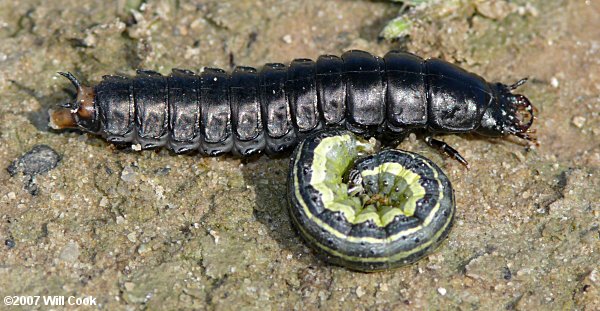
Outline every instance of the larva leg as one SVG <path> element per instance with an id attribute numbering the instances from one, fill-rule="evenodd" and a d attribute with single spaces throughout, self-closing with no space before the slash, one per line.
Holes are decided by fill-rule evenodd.
<path id="1" fill-rule="evenodd" d="M 425 141 L 429 146 L 439 150 L 439 151 L 444 153 L 448 155 L 452 158 L 456 160 L 466 167 L 468 169 L 470 169 L 469 163 L 466 160 L 458 151 L 450 146 L 444 142 L 440 140 L 435 139 L 430 136 L 429 136 L 425 138 Z"/>

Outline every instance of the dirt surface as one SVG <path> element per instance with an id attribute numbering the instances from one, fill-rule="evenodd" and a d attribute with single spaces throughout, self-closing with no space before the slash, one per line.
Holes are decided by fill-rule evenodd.
<path id="1" fill-rule="evenodd" d="M 0 1 L 0 213 L 0 295 L 58 295 L 96 298 L 97 308 L 106 310 L 167 309 L 330 309 L 599 310 L 600 299 L 600 2 L 596 1 L 453 1 L 455 5 L 424 12 L 411 28 L 409 38 L 393 44 L 376 39 L 385 23 L 398 15 L 400 5 L 382 1 L 162 1 L 40 1 Z M 456 224 L 447 242 L 433 255 L 413 265 L 393 271 L 369 274 L 354 272 L 322 262 L 303 243 L 291 227 L 286 208 L 286 179 L 288 159 L 257 158 L 246 162 L 231 157 L 205 158 L 172 154 L 165 150 L 140 152 L 117 149 L 98 138 L 75 131 L 57 133 L 47 129 L 47 109 L 71 99 L 69 83 L 55 72 L 68 70 L 90 83 L 98 82 L 104 74 L 118 73 L 133 74 L 136 68 L 154 69 L 166 74 L 174 67 L 198 70 L 204 66 L 227 68 L 240 64 L 258 66 L 266 62 L 287 62 L 296 57 L 315 58 L 322 53 L 339 54 L 350 48 L 364 49 L 380 55 L 398 46 L 426 57 L 443 57 L 489 79 L 510 83 L 528 75 L 530 81 L 518 91 L 527 95 L 539 111 L 535 125 L 541 146 L 529 147 L 516 139 L 487 139 L 470 135 L 448 135 L 444 140 L 461 151 L 471 164 L 471 171 L 429 149 L 421 139 L 404 141 L 399 147 L 421 153 L 437 162 L 447 173 L 455 188 L 457 209 Z M 58 153 L 61 159 L 55 169 L 35 175 L 36 193 L 26 187 L 32 177 L 19 173 L 12 177 L 6 168 L 37 145 L 47 145 Z M 39 302 L 36 309 L 50 309 Z"/>

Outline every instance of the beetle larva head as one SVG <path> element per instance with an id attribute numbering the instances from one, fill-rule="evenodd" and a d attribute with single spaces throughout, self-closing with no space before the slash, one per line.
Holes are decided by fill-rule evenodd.
<path id="1" fill-rule="evenodd" d="M 534 113 L 535 108 L 525 96 L 521 94 L 513 94 L 512 91 L 521 85 L 525 83 L 527 79 L 522 79 L 517 82 L 508 86 L 501 83 L 489 84 L 494 92 L 494 97 L 483 115 L 480 127 L 476 130 L 480 134 L 495 137 L 510 134 L 535 143 L 536 139 L 533 132 L 530 128 L 535 118 Z"/>
<path id="2" fill-rule="evenodd" d="M 90 131 L 92 131 L 97 119 L 94 99 L 95 93 L 93 87 L 83 86 L 75 76 L 68 72 L 59 72 L 57 73 L 70 80 L 77 90 L 76 100 L 73 102 L 61 104 L 58 108 L 49 110 L 49 126 L 54 129 L 79 128 Z"/>

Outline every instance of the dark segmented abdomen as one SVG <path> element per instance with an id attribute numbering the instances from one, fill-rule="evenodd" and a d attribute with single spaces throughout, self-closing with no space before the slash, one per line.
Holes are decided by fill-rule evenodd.
<path id="1" fill-rule="evenodd" d="M 127 143 L 133 141 L 135 119 L 135 109 L 133 99 L 133 94 L 132 80 L 117 76 L 104 76 L 102 82 L 95 87 L 95 102 L 99 119 L 95 124 L 93 128 L 84 127 L 91 131 L 100 131 L 103 136 L 110 142 L 117 143 Z"/>
<path id="2" fill-rule="evenodd" d="M 265 142 L 260 103 L 260 93 L 259 76 L 255 68 L 248 67 L 237 67 L 232 74 L 230 84 L 230 96 L 231 118 L 234 143 L 234 153 L 242 155 L 248 155 L 263 150 L 265 146 Z"/>
<path id="3" fill-rule="evenodd" d="M 493 99 L 493 95 L 488 83 L 482 78 L 455 65 L 439 59 L 428 59 L 425 63 L 428 103 L 428 126 L 433 131 L 450 133 L 467 132 L 475 130 L 480 124 L 484 112 Z"/>
<path id="4" fill-rule="evenodd" d="M 322 114 L 323 120 L 326 126 L 332 126 L 341 125 L 345 122 L 346 102 L 346 85 L 343 72 L 343 61 L 340 57 L 332 55 L 321 55 L 316 62 L 316 80 L 318 101 L 319 109 Z"/>
<path id="5" fill-rule="evenodd" d="M 266 151 L 271 154 L 283 151 L 295 145 L 296 141 L 296 134 L 292 122 L 290 109 L 285 88 L 287 77 L 287 67 L 279 63 L 265 64 L 260 73 L 260 92 L 261 106 L 263 117 L 263 124 L 265 129 L 266 147 Z"/>
<path id="6" fill-rule="evenodd" d="M 342 55 L 344 66 L 344 73 L 346 84 L 347 127 L 352 131 L 356 133 L 363 133 L 375 130 L 384 122 L 386 113 L 385 100 L 385 84 L 383 79 L 384 67 L 382 59 L 364 51 L 348 51 Z"/>
<path id="7" fill-rule="evenodd" d="M 238 67 L 230 74 L 220 69 L 207 68 L 198 75 L 190 71 L 175 69 L 171 75 L 166 77 L 151 71 L 138 71 L 138 75 L 131 79 L 113 76 L 105 77 L 95 89 L 100 124 L 99 131 L 112 142 L 140 144 L 143 149 L 166 146 L 178 153 L 193 150 L 212 156 L 230 152 L 245 156 L 262 151 L 272 154 L 289 149 L 309 133 L 325 127 L 345 127 L 353 132 L 367 136 L 401 135 L 410 129 L 427 127 L 432 130 L 449 132 L 473 130 L 491 98 L 488 84 L 478 76 L 440 60 L 428 60 L 403 52 L 391 52 L 380 58 L 364 51 L 347 51 L 340 57 L 328 55 L 320 56 L 316 62 L 308 59 L 295 59 L 289 65 L 268 63 L 259 71 L 250 67 Z"/>
<path id="8" fill-rule="evenodd" d="M 135 118 L 137 141 L 144 149 L 150 148 L 161 147 L 165 145 L 169 136 L 168 119 L 168 96 L 167 79 L 160 74 L 150 71 L 138 71 L 138 76 L 133 81 L 133 95 L 135 111 Z"/>
<path id="9" fill-rule="evenodd" d="M 197 149 L 200 144 L 200 111 L 198 95 L 200 82 L 196 75 L 191 71 L 175 69 L 168 79 L 169 127 L 170 131 L 169 148 L 178 153 L 184 152 Z"/>
<path id="10" fill-rule="evenodd" d="M 390 129 L 395 132 L 400 132 L 412 128 L 424 127 L 427 123 L 427 99 L 424 70 L 424 60 L 417 56 L 411 54 L 399 52 L 390 52 L 385 55 L 384 60 L 386 68 L 387 90 L 386 98 L 387 104 L 387 124 Z"/>
<path id="11" fill-rule="evenodd" d="M 321 125 L 320 111 L 318 109 L 318 100 L 316 86 L 316 66 L 315 62 L 309 59 L 297 59 L 292 61 L 288 70 L 288 78 L 286 87 L 288 91 L 288 99 L 292 116 L 297 134 L 300 139 L 310 131 L 319 129 Z"/>
<path id="12" fill-rule="evenodd" d="M 199 97 L 201 117 L 200 122 L 201 141 L 200 148 L 201 153 L 208 155 L 214 156 L 225 153 L 230 152 L 233 146 L 233 142 L 231 120 L 231 107 L 229 97 L 229 87 L 230 77 L 223 69 L 206 68 L 200 75 L 200 88 Z"/>

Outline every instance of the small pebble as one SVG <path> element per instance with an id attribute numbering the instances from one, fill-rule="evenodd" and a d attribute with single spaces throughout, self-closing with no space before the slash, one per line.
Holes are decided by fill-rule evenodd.
<path id="1" fill-rule="evenodd" d="M 409 140 L 411 143 L 415 143 L 417 139 L 417 137 L 415 133 L 410 133 L 409 136 Z"/>
<path id="2" fill-rule="evenodd" d="M 508 267 L 504 267 L 502 271 L 503 278 L 506 280 L 511 280 L 512 276 L 512 272 L 511 271 Z"/>
<path id="3" fill-rule="evenodd" d="M 63 198 L 65 198 L 63 194 L 59 192 L 55 193 L 54 192 L 51 196 L 51 199 L 55 201 L 61 201 L 65 199 Z"/>
<path id="4" fill-rule="evenodd" d="M 476 9 L 481 15 L 491 19 L 499 20 L 503 19 L 507 16 L 514 11 L 514 5 L 512 5 L 508 2 L 504 1 L 478 1 L 476 5 Z"/>
<path id="5" fill-rule="evenodd" d="M 134 170 L 133 170 L 131 166 L 126 166 L 123 170 L 121 174 L 121 179 L 126 182 L 130 182 L 135 180 L 136 174 Z"/>
<path id="6" fill-rule="evenodd" d="M 150 247 L 149 248 L 147 244 L 141 244 L 138 249 L 137 252 L 142 255 L 150 251 L 151 250 Z"/>
<path id="7" fill-rule="evenodd" d="M 34 180 L 36 175 L 45 173 L 56 167 L 61 158 L 59 154 L 47 145 L 36 145 L 30 150 L 11 163 L 7 168 L 7 170 L 11 176 L 14 176 L 20 172 L 26 177 L 24 181 L 24 189 L 32 195 L 37 195 L 39 192 L 39 188 Z"/>
<path id="8" fill-rule="evenodd" d="M 379 289 L 384 292 L 387 292 L 389 289 L 388 285 L 386 283 L 382 283 L 381 285 L 380 283 Z"/>
<path id="9" fill-rule="evenodd" d="M 133 243 L 137 242 L 137 237 L 135 232 L 132 232 L 127 235 L 128 240 L 132 242 Z"/>
<path id="10" fill-rule="evenodd" d="M 163 176 L 168 175 L 171 169 L 169 166 L 165 166 L 167 167 L 160 168 L 155 171 L 155 174 L 158 176 Z"/>
<path id="11" fill-rule="evenodd" d="M 67 262 L 73 262 L 77 261 L 80 253 L 80 249 L 78 244 L 74 242 L 71 241 L 63 248 L 61 252 L 59 258 Z"/>
<path id="12" fill-rule="evenodd" d="M 447 290 L 445 288 L 441 287 L 437 289 L 438 293 L 443 296 L 445 296 L 447 292 Z"/>
<path id="13" fill-rule="evenodd" d="M 593 282 L 597 284 L 598 284 L 600 280 L 600 276 L 597 268 L 596 268 L 592 270 L 589 275 L 589 279 Z"/>
<path id="14" fill-rule="evenodd" d="M 5 247 L 6 245 L 8 249 L 11 249 L 15 247 L 16 243 L 15 244 L 14 240 L 10 239 L 6 239 L 4 245 L 5 243 Z"/>
<path id="15" fill-rule="evenodd" d="M 581 116 L 576 116 L 574 117 L 573 117 L 572 121 L 571 121 L 574 126 L 578 128 L 582 128 L 585 124 L 586 120 L 586 118 Z"/>
<path id="16" fill-rule="evenodd" d="M 358 298 L 360 298 L 365 295 L 365 290 L 360 286 L 356 288 L 356 294 Z"/>
<path id="17" fill-rule="evenodd" d="M 126 219 L 122 216 L 117 216 L 116 219 L 116 223 L 118 224 L 122 224 L 126 222 Z"/>
<path id="18" fill-rule="evenodd" d="M 59 154 L 47 145 L 37 145 L 14 161 L 7 168 L 7 170 L 11 176 L 15 176 L 19 171 L 28 176 L 33 176 L 47 172 L 56 167 L 61 158 Z"/>
<path id="19" fill-rule="evenodd" d="M 292 36 L 289 34 L 288 34 L 284 36 L 283 35 L 282 40 L 287 44 L 291 44 L 293 40 L 292 41 Z"/>
<path id="20" fill-rule="evenodd" d="M 108 198 L 105 196 L 103 196 L 100 201 L 99 204 L 100 207 L 104 207 L 108 206 L 109 202 Z"/>
<path id="21" fill-rule="evenodd" d="M 217 231 L 213 230 L 209 230 L 209 234 L 213 237 L 215 244 L 218 244 L 219 242 L 220 236 L 219 236 Z"/>

